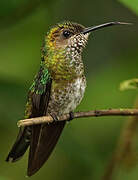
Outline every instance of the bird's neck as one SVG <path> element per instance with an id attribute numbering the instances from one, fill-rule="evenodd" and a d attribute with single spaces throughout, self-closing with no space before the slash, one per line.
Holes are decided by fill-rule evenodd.
<path id="1" fill-rule="evenodd" d="M 76 55 L 73 50 L 71 51 L 70 52 L 68 48 L 65 49 L 61 49 L 48 51 L 46 56 L 44 56 L 44 63 L 45 65 L 48 69 L 50 73 L 53 80 L 73 81 L 72 80 L 82 76 L 84 73 L 84 69 L 82 60 L 81 56 L 82 55 L 78 53 L 80 52 L 76 52 Z"/>

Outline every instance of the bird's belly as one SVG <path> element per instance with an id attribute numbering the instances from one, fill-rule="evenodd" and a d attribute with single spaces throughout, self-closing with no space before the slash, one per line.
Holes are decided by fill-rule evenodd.
<path id="1" fill-rule="evenodd" d="M 52 88 L 50 100 L 48 108 L 48 112 L 56 114 L 58 116 L 63 114 L 68 113 L 74 110 L 80 103 L 84 95 L 86 84 L 86 80 L 84 76 L 80 78 L 77 78 L 73 83 L 69 82 L 58 86 L 58 84 L 56 88 L 55 89 L 52 85 Z"/>

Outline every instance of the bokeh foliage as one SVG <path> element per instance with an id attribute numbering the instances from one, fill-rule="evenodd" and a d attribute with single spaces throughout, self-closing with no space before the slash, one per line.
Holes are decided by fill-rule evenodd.
<path id="1" fill-rule="evenodd" d="M 21 161 L 14 164 L 7 164 L 4 160 L 17 134 L 18 129 L 16 125 L 17 120 L 23 118 L 24 111 L 24 107 L 26 100 L 27 92 L 33 78 L 39 67 L 40 57 L 40 49 L 44 34 L 52 24 L 65 20 L 72 20 L 87 26 L 94 25 L 109 21 L 115 20 L 133 22 L 134 26 L 129 27 L 125 26 L 114 27 L 102 30 L 91 35 L 86 49 L 82 56 L 86 67 L 87 83 L 87 87 L 84 99 L 77 110 L 86 110 L 102 108 L 109 108 L 132 107 L 137 92 L 133 91 L 126 91 L 122 93 L 118 90 L 120 82 L 126 79 L 137 77 L 138 57 L 137 49 L 138 45 L 137 30 L 138 26 L 137 23 L 138 17 L 134 14 L 122 4 L 117 1 L 111 0 L 102 1 L 98 0 L 93 1 L 89 0 L 87 2 L 76 0 L 77 1 L 57 0 L 48 1 L 46 0 L 36 0 L 32 1 L 14 0 L 10 1 L 1 0 L 0 3 L 0 61 L 0 120 L 0 140 L 1 144 L 0 169 L 0 178 L 3 180 L 24 180 L 27 166 L 27 153 Z M 116 146 L 117 141 L 123 125 L 127 118 L 111 117 L 103 118 L 87 119 L 73 121 L 67 125 L 54 152 L 48 161 L 40 171 L 30 179 L 54 179 L 58 180 L 67 179 L 93 179 L 97 180 L 100 179 Z M 118 180 L 127 180 L 131 179 L 136 180 L 138 177 L 137 169 L 134 169 L 131 173 L 123 171 L 118 177 Z M 21 11 L 27 9 L 32 4 L 29 11 Z M 128 1 L 121 0 L 123 3 Z"/>
<path id="2" fill-rule="evenodd" d="M 120 2 L 121 2 L 129 8 L 134 12 L 137 14 L 138 14 L 138 1 L 136 0 L 120 0 Z"/>

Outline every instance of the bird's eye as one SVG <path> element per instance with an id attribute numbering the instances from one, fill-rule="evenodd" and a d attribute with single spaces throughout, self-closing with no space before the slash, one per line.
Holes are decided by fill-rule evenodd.
<path id="1" fill-rule="evenodd" d="M 72 33 L 68 30 L 64 30 L 66 31 L 63 31 L 63 35 L 65 38 L 69 38 L 71 34 Z"/>

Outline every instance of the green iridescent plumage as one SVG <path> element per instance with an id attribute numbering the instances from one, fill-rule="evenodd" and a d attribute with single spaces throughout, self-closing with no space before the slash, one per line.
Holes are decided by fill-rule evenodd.
<path id="1" fill-rule="evenodd" d="M 50 74 L 47 68 L 43 65 L 42 64 L 41 62 L 41 66 L 39 72 L 36 76 L 31 87 L 30 86 L 30 91 L 35 93 L 38 94 L 42 94 L 45 90 L 46 86 L 45 88 L 46 83 L 50 80 Z"/>
<path id="2" fill-rule="evenodd" d="M 29 118 L 31 116 L 32 110 L 32 94 L 35 93 L 37 95 L 42 95 L 46 90 L 46 85 L 50 80 L 50 74 L 47 68 L 47 66 L 46 68 L 43 61 L 41 61 L 40 68 L 40 69 L 38 73 L 35 77 L 31 86 L 29 90 L 28 99 L 27 103 L 26 104 L 25 114 L 25 118 Z"/>

